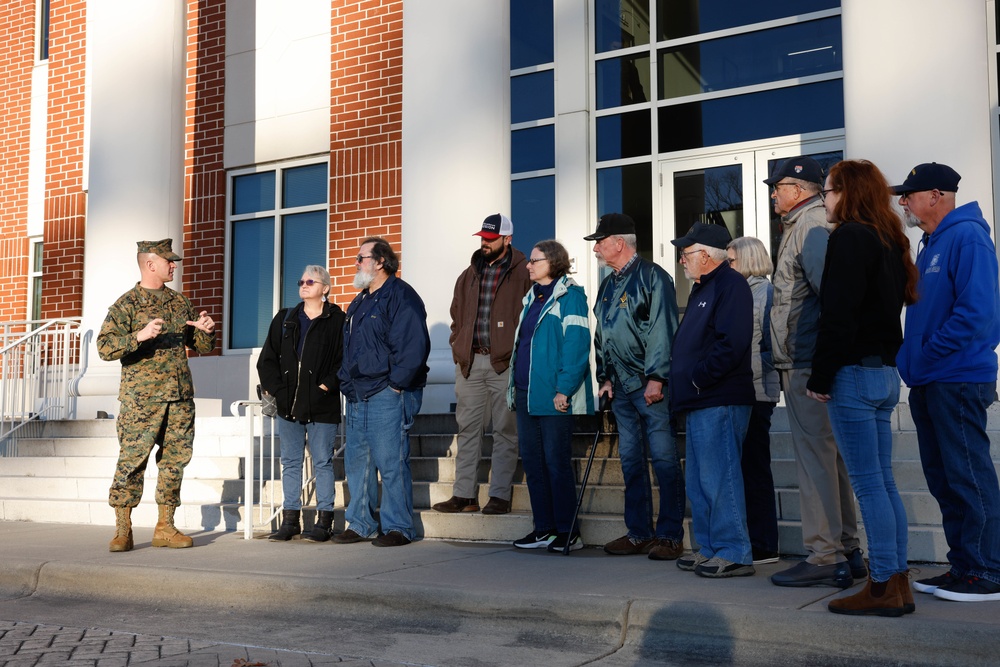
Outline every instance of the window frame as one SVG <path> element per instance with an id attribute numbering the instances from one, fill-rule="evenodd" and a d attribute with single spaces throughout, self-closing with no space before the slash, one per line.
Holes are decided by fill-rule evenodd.
<path id="1" fill-rule="evenodd" d="M 47 63 L 49 56 L 51 22 L 51 0 L 39 0 L 36 4 L 36 24 L 35 37 L 36 41 L 35 52 L 36 63 Z"/>
<path id="2" fill-rule="evenodd" d="M 235 223 L 264 218 L 273 218 L 274 232 L 273 260 L 275 269 L 272 291 L 272 304 L 268 319 L 280 308 L 281 295 L 282 255 L 283 219 L 288 216 L 299 213 L 322 211 L 325 219 L 324 265 L 330 267 L 330 197 L 329 193 L 330 173 L 329 154 L 319 155 L 275 162 L 262 163 L 250 167 L 228 170 L 226 176 L 224 271 L 223 310 L 226 326 L 222 349 L 224 355 L 251 355 L 261 347 L 231 347 L 232 324 L 233 258 L 232 254 L 233 228 Z M 285 208 L 281 207 L 284 181 L 283 173 L 288 170 L 325 163 L 327 170 L 325 203 Z M 275 172 L 275 208 L 243 214 L 233 214 L 234 181 L 237 177 L 268 172 Z"/>
<path id="3" fill-rule="evenodd" d="M 37 312 L 35 312 L 35 298 L 36 282 L 40 288 L 44 279 L 43 274 L 44 251 L 43 236 L 28 236 L 28 261 L 27 284 L 27 320 L 32 321 L 42 321 L 42 299 L 39 295 Z"/>

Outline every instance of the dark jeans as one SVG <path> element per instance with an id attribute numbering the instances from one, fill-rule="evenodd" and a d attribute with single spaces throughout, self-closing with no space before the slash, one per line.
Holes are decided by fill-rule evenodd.
<path id="1" fill-rule="evenodd" d="M 532 509 L 535 532 L 547 532 L 553 530 L 562 533 L 569 533 L 576 504 L 575 474 L 571 459 L 571 450 L 574 420 L 571 414 L 533 416 L 528 413 L 527 391 L 517 390 L 515 396 L 518 442 Z"/>
<path id="2" fill-rule="evenodd" d="M 771 467 L 770 438 L 769 433 L 772 414 L 776 404 L 768 402 L 756 402 L 752 407 L 751 416 L 742 448 L 741 467 L 743 479 L 749 537 L 752 547 L 760 551 L 777 552 L 779 544 L 774 484 Z"/>

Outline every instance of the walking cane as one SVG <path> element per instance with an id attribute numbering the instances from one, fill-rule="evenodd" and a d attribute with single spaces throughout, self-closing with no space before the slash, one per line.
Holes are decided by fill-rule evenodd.
<path id="1" fill-rule="evenodd" d="M 585 493 L 588 480 L 595 454 L 597 445 L 603 433 L 603 426 L 606 419 L 606 414 L 610 408 L 610 397 L 606 394 L 601 398 L 600 407 L 601 422 L 589 455 L 582 482 L 579 496 L 569 534 L 562 552 L 564 556 L 570 554 L 570 547 Z"/>

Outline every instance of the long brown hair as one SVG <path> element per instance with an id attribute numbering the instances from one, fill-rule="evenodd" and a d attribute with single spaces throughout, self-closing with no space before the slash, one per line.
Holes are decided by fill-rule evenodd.
<path id="1" fill-rule="evenodd" d="M 908 305 L 912 304 L 918 299 L 917 288 L 919 275 L 911 256 L 909 239 L 904 233 L 901 219 L 891 204 L 890 186 L 882 173 L 872 162 L 865 160 L 844 160 L 832 166 L 828 174 L 830 188 L 841 196 L 834 207 L 833 213 L 837 221 L 853 221 L 873 227 L 883 245 L 889 249 L 894 244 L 901 249 L 902 257 L 906 278 L 903 301 Z"/>

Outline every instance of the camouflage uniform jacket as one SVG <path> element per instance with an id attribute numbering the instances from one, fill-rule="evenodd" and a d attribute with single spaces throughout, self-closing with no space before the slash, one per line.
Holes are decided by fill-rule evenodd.
<path id="1" fill-rule="evenodd" d="M 183 295 L 164 286 L 160 291 L 150 290 L 137 285 L 121 296 L 110 308 L 97 339 L 98 355 L 105 361 L 121 360 L 122 370 L 119 399 L 137 403 L 188 400 L 194 397 L 193 382 L 187 360 L 186 347 L 203 354 L 214 349 L 215 337 L 185 323 L 197 318 L 189 300 Z M 139 343 L 136 334 L 157 317 L 164 319 L 161 333 L 155 338 Z"/>

